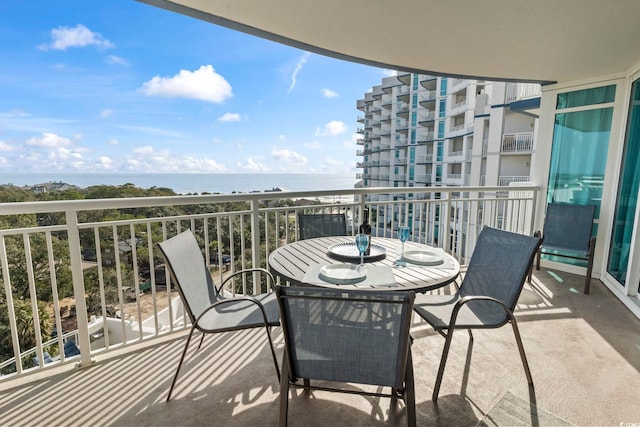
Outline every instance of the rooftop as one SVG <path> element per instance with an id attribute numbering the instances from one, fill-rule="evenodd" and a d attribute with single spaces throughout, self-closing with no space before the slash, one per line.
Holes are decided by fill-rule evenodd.
<path id="1" fill-rule="evenodd" d="M 529 390 L 510 328 L 476 331 L 472 347 L 465 332 L 457 332 L 454 338 L 437 406 L 430 401 L 444 339 L 415 317 L 412 330 L 418 425 L 475 426 L 482 420 L 488 425 L 557 425 L 563 421 L 577 425 L 616 425 L 640 422 L 640 403 L 636 397 L 640 385 L 640 321 L 599 281 L 593 280 L 590 296 L 581 292 L 583 276 L 543 269 L 535 272 L 533 280 L 522 293 L 516 313 L 536 390 Z M 79 370 L 69 363 L 0 383 L 0 425 L 94 425 L 98 426 L 205 425 L 275 425 L 278 420 L 279 387 L 262 330 L 208 336 L 198 353 L 189 352 L 171 402 L 164 401 L 185 340 L 185 331 L 95 356 L 95 364 Z M 311 395 L 295 390 L 289 406 L 290 425 L 311 426 L 341 425 L 364 426 L 378 425 L 405 426 L 403 402 L 395 406 L 387 399 L 313 391 Z M 277 327 L 274 331 L 277 355 L 282 356 L 284 338 Z"/>

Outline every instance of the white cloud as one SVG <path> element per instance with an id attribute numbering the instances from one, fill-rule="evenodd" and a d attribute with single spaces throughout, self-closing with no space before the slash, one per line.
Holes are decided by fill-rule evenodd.
<path id="1" fill-rule="evenodd" d="M 3 141 L 0 141 L 0 152 L 4 152 L 17 151 L 19 148 Z"/>
<path id="2" fill-rule="evenodd" d="M 233 96 L 231 85 L 226 81 L 224 77 L 215 72 L 214 68 L 211 65 L 202 66 L 196 71 L 181 70 L 177 75 L 171 77 L 164 77 L 156 76 L 143 84 L 142 91 L 149 96 L 154 96 L 174 98 L 178 97 L 190 99 L 195 99 L 215 103 L 221 103 Z"/>
<path id="3" fill-rule="evenodd" d="M 342 165 L 343 163 L 343 161 L 330 157 L 325 157 L 324 161 L 325 163 L 326 164 L 330 166 L 335 166 Z"/>
<path id="4" fill-rule="evenodd" d="M 111 117 L 114 113 L 114 110 L 110 109 L 105 109 L 100 112 L 100 117 L 103 118 L 107 118 Z"/>
<path id="5" fill-rule="evenodd" d="M 150 154 L 154 152 L 154 150 L 152 146 L 142 146 L 144 147 L 139 147 L 134 149 L 133 152 L 137 154 L 146 155 Z"/>
<path id="6" fill-rule="evenodd" d="M 308 159 L 296 152 L 286 149 L 272 149 L 272 155 L 275 160 L 284 161 L 290 165 L 301 166 L 307 165 Z"/>
<path id="7" fill-rule="evenodd" d="M 282 134 L 278 135 L 278 140 L 281 141 L 285 141 L 286 139 L 286 135 Z"/>
<path id="8" fill-rule="evenodd" d="M 99 156 L 94 166 L 99 169 L 104 170 L 112 170 L 114 166 L 114 162 L 113 161 L 110 157 L 106 156 Z"/>
<path id="9" fill-rule="evenodd" d="M 240 122 L 241 118 L 239 114 L 235 113 L 226 113 L 222 116 L 218 117 L 217 121 L 224 122 Z"/>
<path id="10" fill-rule="evenodd" d="M 321 144 L 317 141 L 312 141 L 314 142 L 306 143 L 305 142 L 304 147 L 311 150 L 316 150 L 321 149 Z"/>
<path id="11" fill-rule="evenodd" d="M 359 140 L 363 139 L 363 135 L 355 133 L 357 134 L 351 134 L 351 139 L 343 141 L 343 145 L 344 147 L 354 149 L 357 144 Z"/>
<path id="12" fill-rule="evenodd" d="M 291 83 L 287 93 L 290 93 L 294 88 L 297 82 L 297 76 L 298 74 L 302 69 L 307 60 L 310 55 L 310 53 L 309 52 L 305 52 L 299 59 L 293 72 L 291 76 Z"/>
<path id="13" fill-rule="evenodd" d="M 253 172 L 266 172 L 270 170 L 268 167 L 261 163 L 255 161 L 251 158 L 247 158 L 244 162 L 238 162 L 237 165 L 240 169 Z"/>
<path id="14" fill-rule="evenodd" d="M 111 140 L 107 141 L 107 144 L 112 146 L 119 145 L 119 140 L 115 139 L 109 139 Z"/>
<path id="15" fill-rule="evenodd" d="M 316 131 L 316 136 L 336 136 L 341 134 L 346 131 L 346 125 L 341 121 L 334 121 L 328 122 L 322 129 L 318 128 Z"/>
<path id="16" fill-rule="evenodd" d="M 54 50 L 65 50 L 72 47 L 96 46 L 99 48 L 111 48 L 116 47 L 110 41 L 102 37 L 99 33 L 93 32 L 83 25 L 79 23 L 75 28 L 63 27 L 59 27 L 51 30 L 51 36 L 52 40 L 50 44 L 42 45 L 41 48 L 45 50 L 51 49 Z"/>
<path id="17" fill-rule="evenodd" d="M 327 98 L 330 99 L 337 97 L 339 97 L 339 94 L 336 92 L 332 90 L 325 88 L 323 88 L 322 91 L 322 95 Z"/>
<path id="18" fill-rule="evenodd" d="M 115 65 L 130 66 L 130 63 L 125 59 L 121 57 L 114 55 L 110 55 L 106 57 L 106 62 L 110 64 Z"/>
<path id="19" fill-rule="evenodd" d="M 123 161 L 122 169 L 141 173 L 161 171 L 165 173 L 196 173 L 225 172 L 226 168 L 224 165 L 208 158 L 198 158 L 187 155 L 177 155 L 165 149 L 157 151 L 152 146 L 144 146 L 134 150 L 132 155 L 127 156 Z"/>
<path id="20" fill-rule="evenodd" d="M 65 147 L 71 145 L 71 140 L 67 138 L 59 136 L 55 134 L 51 133 L 44 133 L 39 137 L 32 137 L 26 141 L 27 145 L 38 147 L 50 148 Z"/>
<path id="21" fill-rule="evenodd" d="M 399 73 L 395 70 L 387 69 L 383 69 L 382 72 L 383 76 L 386 77 L 397 76 L 398 74 Z"/>

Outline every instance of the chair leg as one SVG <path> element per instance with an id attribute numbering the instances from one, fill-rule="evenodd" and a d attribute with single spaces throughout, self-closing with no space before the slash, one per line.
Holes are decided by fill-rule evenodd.
<path id="1" fill-rule="evenodd" d="M 589 294 L 590 290 L 590 285 L 592 273 L 594 256 L 595 244 L 596 240 L 595 237 L 591 239 L 590 243 L 588 259 L 587 269 L 585 281 L 584 294 Z"/>
<path id="2" fill-rule="evenodd" d="M 409 351 L 405 373 L 405 380 L 404 378 L 405 386 L 405 400 L 407 424 L 408 427 L 415 427 L 416 425 L 415 393 L 414 376 L 411 349 Z"/>
<path id="3" fill-rule="evenodd" d="M 200 342 L 198 346 L 197 351 L 199 351 L 203 343 L 205 335 L 205 333 L 202 333 L 202 336 Z"/>
<path id="4" fill-rule="evenodd" d="M 447 358 L 451 343 L 454 329 L 455 328 L 451 327 L 446 335 L 445 344 L 443 350 L 435 384 L 432 396 L 432 401 L 437 404 L 437 400 L 443 376 Z"/>
<path id="5" fill-rule="evenodd" d="M 166 401 L 169 401 L 171 397 L 172 393 L 172 391 L 176 383 L 177 378 L 186 354 L 188 347 L 194 331 L 195 329 L 195 324 L 191 329 L 190 331 L 182 353 L 179 363 L 174 376 L 173 379 Z"/>
<path id="6" fill-rule="evenodd" d="M 289 364 L 287 356 L 285 350 L 285 354 L 283 360 L 282 374 L 280 380 L 280 404 L 279 427 L 286 427 L 288 419 L 288 409 L 289 387 Z"/>
<path id="7" fill-rule="evenodd" d="M 533 382 L 529 367 L 524 349 L 519 331 L 515 317 L 509 312 L 510 322 L 513 329 L 521 359 L 522 361 L 525 372 L 529 386 L 533 387 Z"/>
<path id="8" fill-rule="evenodd" d="M 279 382 L 281 379 L 281 377 L 275 352 L 273 342 L 270 331 L 270 327 L 266 324 L 266 331 L 270 348 L 276 371 L 278 380 Z"/>

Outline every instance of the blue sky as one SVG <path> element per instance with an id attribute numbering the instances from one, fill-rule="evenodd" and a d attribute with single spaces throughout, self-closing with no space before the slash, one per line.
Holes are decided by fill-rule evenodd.
<path id="1" fill-rule="evenodd" d="M 356 101 L 391 71 L 342 61 L 295 49 L 131 0 L 90 1 L 76 0 L 1 0 L 0 13 L 0 173 L 86 173 L 207 172 L 214 173 L 301 172 L 355 174 L 357 116 Z"/>

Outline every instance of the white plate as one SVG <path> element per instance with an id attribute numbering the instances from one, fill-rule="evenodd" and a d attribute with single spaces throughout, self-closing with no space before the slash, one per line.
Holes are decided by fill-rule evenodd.
<path id="1" fill-rule="evenodd" d="M 366 269 L 354 264 L 334 264 L 330 265 L 326 265 L 320 268 L 319 277 L 325 281 L 336 284 L 350 284 L 357 283 L 365 279 L 366 275 Z"/>
<path id="2" fill-rule="evenodd" d="M 328 254 L 339 259 L 349 261 L 360 261 L 360 255 L 355 243 L 340 243 L 332 245 L 328 249 Z M 364 260 L 369 262 L 378 261 L 385 258 L 387 249 L 374 243 L 370 245 L 370 254 L 364 256 Z"/>
<path id="3" fill-rule="evenodd" d="M 425 265 L 438 265 L 444 263 L 444 254 L 441 250 L 433 249 L 427 249 L 423 250 L 408 250 L 404 252 L 402 258 L 407 261 L 414 264 Z"/>

